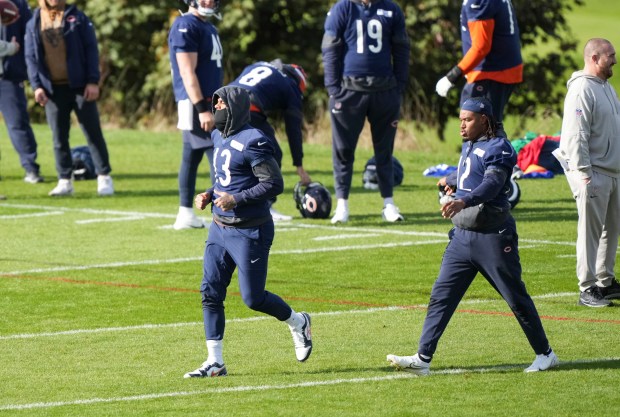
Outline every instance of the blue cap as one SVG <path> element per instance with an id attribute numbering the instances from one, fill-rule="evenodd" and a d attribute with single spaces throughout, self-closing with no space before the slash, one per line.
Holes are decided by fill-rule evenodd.
<path id="1" fill-rule="evenodd" d="M 483 114 L 489 117 L 493 117 L 492 105 L 490 101 L 484 97 L 473 97 L 468 99 L 462 104 L 461 109 L 464 110 L 471 111 L 476 113 Z"/>

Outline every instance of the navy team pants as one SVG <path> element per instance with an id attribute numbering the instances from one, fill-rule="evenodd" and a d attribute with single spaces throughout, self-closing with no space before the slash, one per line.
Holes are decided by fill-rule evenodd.
<path id="1" fill-rule="evenodd" d="M 0 79 L 0 110 L 5 121 L 10 139 L 14 148 L 19 156 L 22 167 L 28 172 L 39 173 L 39 166 L 36 162 L 37 154 L 37 144 L 30 123 L 29 115 L 27 109 L 27 101 L 24 89 L 24 83 L 8 80 Z"/>
<path id="2" fill-rule="evenodd" d="M 240 293 L 245 304 L 251 309 L 271 315 L 281 321 L 287 320 L 292 314 L 292 308 L 278 296 L 265 290 L 269 252 L 274 236 L 274 224 L 271 220 L 259 226 L 250 228 L 238 228 L 219 225 L 214 220 L 211 224 L 204 254 L 203 275 L 201 287 L 205 333 L 207 340 L 222 340 L 224 336 L 225 325 L 224 302 L 234 270 L 238 267 L 238 277 Z"/>
<path id="3" fill-rule="evenodd" d="M 485 97 L 491 102 L 493 111 L 494 118 L 498 124 L 497 135 L 507 137 L 503 127 L 503 121 L 504 109 L 514 89 L 515 84 L 506 84 L 491 80 L 481 80 L 465 84 L 461 93 L 461 98 L 460 105 L 462 105 L 466 99 L 473 97 Z"/>
<path id="4" fill-rule="evenodd" d="M 518 238 L 513 220 L 508 225 L 492 233 L 483 233 L 454 228 L 452 237 L 444 253 L 438 278 L 434 283 L 418 349 L 418 353 L 432 357 L 436 349 L 439 340 L 463 296 L 479 271 L 509 305 L 535 353 L 540 354 L 547 352 L 550 347 L 536 308 L 521 278 L 521 268 L 518 250 Z"/>
<path id="5" fill-rule="evenodd" d="M 400 95 L 396 88 L 391 90 L 374 92 L 362 92 L 343 89 L 336 96 L 330 96 L 329 103 L 332 131 L 332 155 L 336 198 L 348 199 L 352 182 L 355 148 L 367 117 L 370 125 L 373 146 L 377 169 L 377 176 L 380 193 L 383 198 L 392 197 L 394 184 L 392 156 L 400 109 Z"/>

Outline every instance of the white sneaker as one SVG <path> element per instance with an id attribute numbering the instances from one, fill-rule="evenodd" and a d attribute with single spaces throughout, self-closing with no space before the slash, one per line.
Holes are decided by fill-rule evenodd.
<path id="1" fill-rule="evenodd" d="M 106 196 L 113 195 L 114 191 L 113 182 L 111 176 L 107 175 L 98 175 L 97 180 L 97 191 L 100 196 Z"/>
<path id="2" fill-rule="evenodd" d="M 399 371 L 405 371 L 413 373 L 420 376 L 427 376 L 430 372 L 430 363 L 425 362 L 421 359 L 417 353 L 412 356 L 405 356 L 387 355 L 387 360 L 390 365 L 394 367 Z"/>
<path id="3" fill-rule="evenodd" d="M 331 223 L 333 224 L 342 223 L 344 224 L 348 221 L 349 213 L 347 209 L 341 208 L 336 208 L 335 214 L 334 215 L 331 219 Z"/>
<path id="4" fill-rule="evenodd" d="M 274 222 L 281 221 L 290 221 L 294 218 L 291 216 L 289 216 L 281 213 L 272 208 L 270 208 L 270 213 Z"/>
<path id="5" fill-rule="evenodd" d="M 391 222 L 404 221 L 404 217 L 401 215 L 397 206 L 393 204 L 387 204 L 384 208 L 382 212 L 382 216 L 385 221 Z"/>
<path id="6" fill-rule="evenodd" d="M 40 176 L 38 172 L 27 172 L 24 178 L 25 183 L 35 184 L 44 182 L 44 177 Z"/>
<path id="7" fill-rule="evenodd" d="M 180 211 L 177 216 L 176 220 L 173 227 L 176 230 L 188 229 L 193 228 L 202 228 L 206 227 L 205 221 L 198 217 L 191 210 L 189 213 L 185 211 L 183 212 Z"/>
<path id="8" fill-rule="evenodd" d="M 48 194 L 50 196 L 68 196 L 73 194 L 74 190 L 71 180 L 67 179 L 59 179 L 58 183 L 55 188 L 51 190 Z"/>
<path id="9" fill-rule="evenodd" d="M 559 359 L 555 353 L 552 350 L 549 355 L 541 354 L 537 355 L 532 365 L 525 369 L 524 372 L 528 373 L 533 372 L 544 371 L 548 369 L 559 365 Z"/>
<path id="10" fill-rule="evenodd" d="M 214 377 L 227 376 L 227 372 L 226 368 L 224 364 L 214 363 L 210 364 L 205 361 L 200 367 L 193 371 L 184 374 L 184 378 L 197 378 Z"/>
<path id="11" fill-rule="evenodd" d="M 300 330 L 298 330 L 290 325 L 289 327 L 293 338 L 295 349 L 296 357 L 298 361 L 302 362 L 308 359 L 312 351 L 311 317 L 310 319 L 310 315 L 304 312 L 299 313 L 304 317 L 304 323 Z"/>

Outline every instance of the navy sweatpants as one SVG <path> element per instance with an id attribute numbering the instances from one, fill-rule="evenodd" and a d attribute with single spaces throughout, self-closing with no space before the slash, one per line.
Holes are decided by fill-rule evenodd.
<path id="1" fill-rule="evenodd" d="M 338 95 L 330 96 L 329 103 L 332 131 L 332 156 L 336 197 L 348 199 L 352 181 L 355 151 L 361 131 L 367 118 L 370 124 L 372 140 L 377 169 L 377 176 L 380 193 L 383 198 L 392 197 L 394 184 L 392 156 L 400 109 L 400 95 L 395 87 L 391 90 L 375 92 L 362 92 L 343 89 Z"/>
<path id="2" fill-rule="evenodd" d="M 452 237 L 444 253 L 438 278 L 434 283 L 419 345 L 418 353 L 432 357 L 436 349 L 438 342 L 462 298 L 479 271 L 509 305 L 535 353 L 540 354 L 545 353 L 550 347 L 536 308 L 521 278 L 521 268 L 518 250 L 518 238 L 514 224 L 514 220 L 510 219 L 506 226 L 493 233 L 483 233 L 454 228 Z"/>
<path id="3" fill-rule="evenodd" d="M 269 221 L 257 227 L 247 228 L 239 228 L 222 226 L 214 221 L 210 227 L 204 255 L 203 276 L 201 287 L 205 333 L 207 340 L 222 340 L 224 336 L 225 324 L 224 302 L 234 270 L 238 268 L 239 289 L 244 303 L 251 309 L 271 315 L 282 322 L 291 316 L 292 308 L 278 296 L 265 290 L 269 252 L 274 236 L 274 226 L 273 221 Z"/>

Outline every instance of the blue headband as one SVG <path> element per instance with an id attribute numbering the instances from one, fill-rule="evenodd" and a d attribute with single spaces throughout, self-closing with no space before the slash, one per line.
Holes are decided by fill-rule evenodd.
<path id="1" fill-rule="evenodd" d="M 475 97 L 467 99 L 462 105 L 461 109 L 485 115 L 489 117 L 493 117 L 492 105 L 489 100 L 483 97 Z"/>

